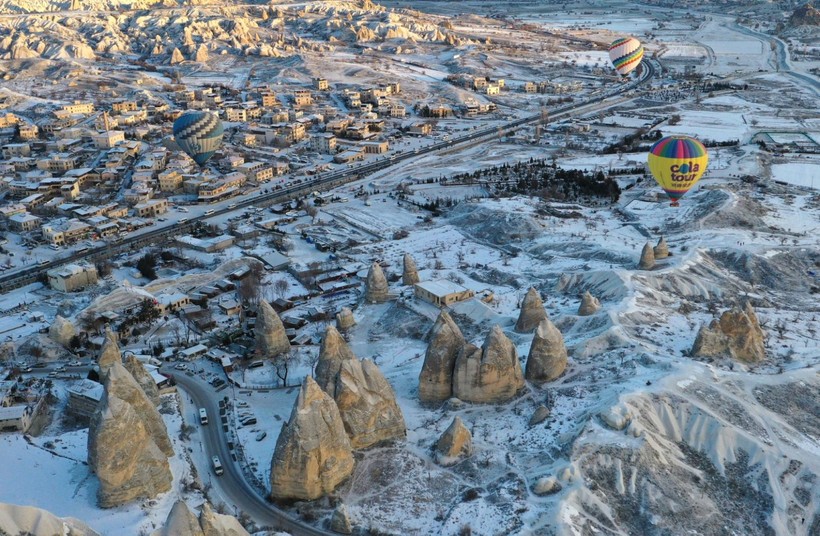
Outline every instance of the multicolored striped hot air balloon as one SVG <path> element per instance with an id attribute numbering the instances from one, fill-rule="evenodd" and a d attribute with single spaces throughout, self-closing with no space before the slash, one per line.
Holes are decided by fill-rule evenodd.
<path id="1" fill-rule="evenodd" d="M 640 64 L 644 54 L 644 48 L 638 40 L 632 37 L 628 37 L 618 39 L 612 42 L 609 48 L 609 57 L 615 68 L 620 75 L 626 76 Z"/>
<path id="2" fill-rule="evenodd" d="M 706 170 L 708 163 L 708 153 L 703 144 L 694 138 L 687 136 L 668 136 L 659 140 L 652 146 L 648 155 L 648 163 L 650 171 L 658 183 L 672 200 L 671 206 L 678 206 L 678 200 L 698 182 Z"/>
<path id="3" fill-rule="evenodd" d="M 211 158 L 221 145 L 224 131 L 223 124 L 215 113 L 201 111 L 188 111 L 179 117 L 173 124 L 173 131 L 174 139 L 181 149 L 201 166 Z"/>

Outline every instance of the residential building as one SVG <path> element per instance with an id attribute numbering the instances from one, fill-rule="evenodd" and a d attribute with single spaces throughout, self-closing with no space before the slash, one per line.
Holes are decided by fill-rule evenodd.
<path id="1" fill-rule="evenodd" d="M 64 105 L 61 110 L 71 115 L 76 114 L 81 114 L 85 115 L 90 114 L 94 112 L 94 104 L 91 102 L 74 101 L 72 104 Z"/>
<path id="2" fill-rule="evenodd" d="M 46 158 L 37 160 L 36 164 L 38 169 L 45 170 L 54 173 L 61 173 L 77 167 L 79 160 L 77 156 L 66 153 L 55 153 Z"/>
<path id="3" fill-rule="evenodd" d="M 10 144 L 6 144 L 2 146 L 2 155 L 4 159 L 9 159 L 13 157 L 29 157 L 31 154 L 31 146 L 27 143 L 12 143 Z"/>
<path id="4" fill-rule="evenodd" d="M 182 187 L 183 177 L 179 171 L 173 170 L 167 170 L 162 172 L 158 175 L 159 189 L 164 192 L 174 192 Z"/>
<path id="5" fill-rule="evenodd" d="M 128 112 L 137 111 L 138 107 L 136 101 L 120 101 L 112 103 L 112 110 L 117 113 L 121 113 Z"/>
<path id="6" fill-rule="evenodd" d="M 61 218 L 42 225 L 41 227 L 44 238 L 54 245 L 61 245 L 70 244 L 87 237 L 93 231 L 91 226 L 75 218 L 69 219 Z"/>
<path id="7" fill-rule="evenodd" d="M 312 96 L 310 91 L 305 89 L 294 91 L 294 105 L 297 107 L 304 107 L 312 105 Z"/>
<path id="8" fill-rule="evenodd" d="M 326 154 L 332 154 L 336 152 L 336 143 L 337 141 L 336 136 L 330 133 L 322 133 L 322 134 L 311 135 L 311 149 L 319 153 Z"/>
<path id="9" fill-rule="evenodd" d="M 319 90 L 320 91 L 326 91 L 330 88 L 329 87 L 328 81 L 324 78 L 314 78 L 314 81 L 313 79 L 315 89 Z"/>
<path id="10" fill-rule="evenodd" d="M 25 123 L 22 123 L 18 125 L 19 136 L 21 140 L 33 140 L 38 138 L 39 133 L 39 129 L 37 125 Z"/>
<path id="11" fill-rule="evenodd" d="M 138 217 L 142 218 L 153 217 L 167 212 L 168 208 L 168 201 L 165 199 L 154 199 L 147 202 L 137 204 L 134 208 Z"/>
<path id="12" fill-rule="evenodd" d="M 70 292 L 84 288 L 97 282 L 98 278 L 97 272 L 95 267 L 90 265 L 83 265 L 69 264 L 58 268 L 47 271 L 49 285 L 55 290 L 65 292 Z"/>
<path id="13" fill-rule="evenodd" d="M 523 85 L 523 91 L 526 93 L 536 93 L 537 91 L 537 86 L 534 82 L 528 81 L 530 82 L 525 82 Z"/>
<path id="14" fill-rule="evenodd" d="M 243 108 L 229 108 L 225 110 L 226 116 L 226 120 L 230 122 L 247 122 L 248 118 L 247 110 Z"/>
<path id="15" fill-rule="evenodd" d="M 84 379 L 75 383 L 67 388 L 68 398 L 67 411 L 71 414 L 82 419 L 90 419 L 93 415 L 102 397 L 104 389 L 102 384 L 89 379 Z"/>
<path id="16" fill-rule="evenodd" d="M 21 214 L 26 212 L 26 208 L 23 204 L 19 203 L 7 205 L 0 207 L 0 217 L 8 218 L 13 215 L 17 214 Z"/>
<path id="17" fill-rule="evenodd" d="M 97 148 L 102 149 L 110 149 L 125 141 L 125 135 L 124 131 L 112 130 L 99 133 L 93 136 L 93 140 Z"/>
<path id="18" fill-rule="evenodd" d="M 485 89 L 487 95 L 499 95 L 500 93 L 500 87 L 496 85 L 487 85 Z"/>
<path id="19" fill-rule="evenodd" d="M 442 279 L 433 281 L 426 281 L 415 284 L 415 296 L 440 307 L 445 306 L 474 297 L 474 291 L 465 288 L 449 280 Z"/>
<path id="20" fill-rule="evenodd" d="M 355 149 L 349 149 L 335 155 L 333 159 L 335 163 L 351 163 L 357 160 L 362 160 L 364 157 L 364 151 L 360 148 Z"/>
<path id="21" fill-rule="evenodd" d="M 19 213 L 11 215 L 8 219 L 10 228 L 15 231 L 20 232 L 30 232 L 35 230 L 40 227 L 41 219 L 27 212 Z"/>
<path id="22" fill-rule="evenodd" d="M 395 118 L 404 118 L 406 114 L 406 108 L 402 105 L 397 104 L 393 104 L 389 106 L 389 113 L 390 117 Z"/>
<path id="23" fill-rule="evenodd" d="M 386 153 L 389 149 L 389 145 L 388 141 L 384 140 L 378 140 L 376 141 L 371 141 L 361 142 L 359 145 L 364 148 L 365 153 L 372 154 L 379 154 Z"/>
<path id="24" fill-rule="evenodd" d="M 26 405 L 12 405 L 14 406 L 4 407 L 0 406 L 0 431 L 17 430 L 23 432 L 27 431 L 31 424 L 32 418 L 34 414 L 34 406 Z"/>
<path id="25" fill-rule="evenodd" d="M 243 173 L 248 180 L 253 180 L 257 182 L 264 182 L 271 179 L 273 176 L 273 169 L 265 164 L 264 162 L 254 161 L 245 163 L 239 166 L 239 171 Z"/>
<path id="26" fill-rule="evenodd" d="M 164 315 L 175 312 L 191 303 L 189 296 L 180 292 L 162 293 L 156 295 L 156 302 L 161 314 Z"/>
<path id="27" fill-rule="evenodd" d="M 432 130 L 432 125 L 428 123 L 415 123 L 410 126 L 407 132 L 411 135 L 418 136 L 425 136 L 431 134 Z"/>

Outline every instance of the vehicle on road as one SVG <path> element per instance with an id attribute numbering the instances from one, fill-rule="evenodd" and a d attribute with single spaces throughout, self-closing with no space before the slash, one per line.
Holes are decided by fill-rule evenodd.
<path id="1" fill-rule="evenodd" d="M 211 215 L 215 213 L 215 211 L 214 209 L 210 209 L 206 211 L 205 214 L 207 216 Z"/>
<path id="2" fill-rule="evenodd" d="M 208 423 L 208 419 L 207 412 L 205 408 L 199 408 L 199 416 L 201 425 L 207 425 Z"/>
<path id="3" fill-rule="evenodd" d="M 213 456 L 212 459 L 212 463 L 214 471 L 214 473 L 218 476 L 222 475 L 224 471 L 221 463 L 218 457 L 219 456 Z"/>
<path id="4" fill-rule="evenodd" d="M 79 360 L 76 360 L 69 362 L 68 366 L 77 367 L 82 366 L 82 364 Z"/>

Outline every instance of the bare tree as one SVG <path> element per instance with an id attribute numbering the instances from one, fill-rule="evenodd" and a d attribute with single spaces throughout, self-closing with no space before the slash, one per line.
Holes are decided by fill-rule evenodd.
<path id="1" fill-rule="evenodd" d="M 284 279 L 277 279 L 273 284 L 273 288 L 276 294 L 280 299 L 284 298 L 285 294 L 289 288 L 288 282 Z"/>

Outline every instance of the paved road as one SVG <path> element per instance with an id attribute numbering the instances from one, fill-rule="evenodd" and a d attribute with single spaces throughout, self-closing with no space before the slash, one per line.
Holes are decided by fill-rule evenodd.
<path id="1" fill-rule="evenodd" d="M 211 386 L 197 376 L 189 376 L 183 372 L 164 365 L 160 370 L 164 373 L 172 375 L 177 383 L 177 387 L 185 390 L 191 397 L 197 406 L 206 408 L 209 418 L 209 424 L 205 426 L 195 424 L 200 430 L 204 447 L 209 459 L 214 455 L 218 456 L 224 467 L 224 474 L 218 477 L 214 475 L 210 465 L 206 468 L 198 467 L 200 473 L 207 471 L 211 473 L 211 483 L 216 486 L 242 511 L 249 515 L 258 526 L 266 526 L 288 531 L 295 536 L 305 536 L 324 535 L 328 533 L 297 520 L 265 499 L 247 482 L 238 465 L 232 459 L 227 443 L 227 437 L 220 422 L 218 401 L 230 391 L 216 392 Z"/>
<path id="2" fill-rule="evenodd" d="M 215 210 L 213 214 L 193 217 L 184 223 L 175 223 L 166 227 L 155 229 L 89 250 L 75 253 L 52 261 L 44 261 L 37 265 L 16 270 L 0 276 L 0 293 L 33 283 L 48 270 L 69 263 L 85 260 L 93 262 L 153 244 L 190 232 L 196 222 L 252 206 L 267 206 L 306 196 L 315 191 L 324 191 L 359 179 L 365 175 L 391 166 L 398 162 L 440 150 L 472 145 L 478 142 L 487 141 L 509 133 L 522 126 L 542 121 L 541 112 L 504 123 L 477 130 L 450 140 L 436 142 L 428 146 L 365 163 L 354 168 L 342 169 L 318 175 L 313 181 L 282 188 L 266 194 L 247 197 L 232 203 L 233 208 L 223 207 Z M 616 104 L 622 96 L 654 77 L 655 67 L 651 61 L 643 60 L 642 74 L 639 78 L 619 86 L 611 92 L 549 111 L 549 121 L 555 121 L 606 103 Z"/>

